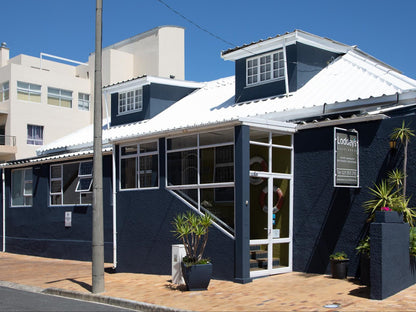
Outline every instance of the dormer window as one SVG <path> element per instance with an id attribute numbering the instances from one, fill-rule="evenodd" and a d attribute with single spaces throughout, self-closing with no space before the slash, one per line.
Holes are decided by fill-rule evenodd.
<path id="1" fill-rule="evenodd" d="M 270 53 L 264 54 L 254 57 L 247 59 L 247 64 L 246 68 L 247 72 L 246 79 L 247 86 L 253 85 L 269 81 L 274 80 L 284 79 L 284 61 L 283 50 L 279 50 Z"/>
<path id="2" fill-rule="evenodd" d="M 132 112 L 142 111 L 143 106 L 142 95 L 142 88 L 140 88 L 133 90 L 119 93 L 118 109 L 118 113 L 120 114 L 124 114 Z"/>

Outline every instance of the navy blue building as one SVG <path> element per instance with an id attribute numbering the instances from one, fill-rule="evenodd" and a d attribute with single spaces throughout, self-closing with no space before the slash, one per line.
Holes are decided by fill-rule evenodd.
<path id="1" fill-rule="evenodd" d="M 118 272 L 137 272 L 157 274 L 171 274 L 171 245 L 178 243 L 173 236 L 171 222 L 176 214 L 190 210 L 214 215 L 215 223 L 210 232 L 206 254 L 213 262 L 214 277 L 246 283 L 257 277 L 294 271 L 325 273 L 329 271 L 329 255 L 336 251 L 346 251 L 350 257 L 350 275 L 357 274 L 359 261 L 354 248 L 368 231 L 367 217 L 362 207 L 363 202 L 371 198 L 366 188 L 386 177 L 387 171 L 401 166 L 402 150 L 391 150 L 388 143 L 391 132 L 405 121 L 410 123 L 414 118 L 416 99 L 416 81 L 356 48 L 300 31 L 224 51 L 221 57 L 235 62 L 235 76 L 204 83 L 194 83 L 146 76 L 106 87 L 102 91 L 111 97 L 111 126 L 103 130 L 104 178 L 105 261 L 111 262 Z M 72 145 L 56 142 L 39 150 L 39 157 L 11 162 L 4 165 L 3 209 L 5 213 L 3 249 L 9 252 L 70 259 L 90 260 L 91 233 L 92 143 L 91 133 L 87 129 L 74 136 Z M 353 134 L 358 147 L 352 161 L 356 164 L 347 173 L 336 170 L 335 140 L 338 130 Z M 414 158 L 409 157 L 408 194 L 415 192 Z M 346 174 L 351 182 L 339 183 L 341 174 Z M 414 154 L 415 148 L 411 145 L 409 155 Z"/>

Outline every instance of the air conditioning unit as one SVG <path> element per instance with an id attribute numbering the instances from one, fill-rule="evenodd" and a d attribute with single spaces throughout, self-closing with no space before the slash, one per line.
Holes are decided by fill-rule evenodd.
<path id="1" fill-rule="evenodd" d="M 185 248 L 183 244 L 175 244 L 177 245 L 172 245 L 172 283 L 181 285 L 185 283 L 183 278 L 182 275 L 181 265 L 183 257 L 185 257 L 186 253 Z"/>

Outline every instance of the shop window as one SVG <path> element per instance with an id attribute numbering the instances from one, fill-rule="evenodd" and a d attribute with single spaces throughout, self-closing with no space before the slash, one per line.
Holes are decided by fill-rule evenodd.
<path id="1" fill-rule="evenodd" d="M 11 206 L 32 206 L 32 168 L 28 168 L 26 169 L 18 169 L 12 170 L 11 175 Z"/>
<path id="2" fill-rule="evenodd" d="M 173 191 L 184 200 L 195 208 L 204 213 L 208 212 L 212 214 L 215 222 L 229 233 L 234 234 L 234 143 L 233 130 L 230 129 L 172 138 L 166 139 L 167 153 L 167 188 Z"/>
<path id="3" fill-rule="evenodd" d="M 159 186 L 158 173 L 158 141 L 152 142 L 120 146 L 120 189 L 143 189 L 156 188 Z"/>
<path id="4" fill-rule="evenodd" d="M 92 185 L 93 181 L 92 176 L 93 165 L 92 161 L 88 161 L 84 162 L 79 162 L 55 165 L 50 166 L 50 201 L 51 205 L 67 205 L 92 204 Z"/>

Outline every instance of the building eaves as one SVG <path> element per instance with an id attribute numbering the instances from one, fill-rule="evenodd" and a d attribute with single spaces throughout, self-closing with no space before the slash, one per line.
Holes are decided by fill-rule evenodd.
<path id="1" fill-rule="evenodd" d="M 0 168 L 11 168 L 28 166 L 38 164 L 56 162 L 64 160 L 71 160 L 92 157 L 93 153 L 93 149 L 90 149 L 79 151 L 46 156 L 30 158 L 25 159 L 15 160 L 0 164 Z M 108 154 L 112 152 L 112 147 L 104 147 L 102 150 L 104 154 Z"/>
<path id="2" fill-rule="evenodd" d="M 151 83 L 156 83 L 166 85 L 181 87 L 196 88 L 200 88 L 204 86 L 204 83 L 191 81 L 181 80 L 176 79 L 172 78 L 157 77 L 153 76 L 144 75 L 138 77 L 108 85 L 103 87 L 103 93 L 110 92 L 114 90 L 119 91 L 120 88 L 128 88 L 134 85 L 143 85 Z"/>
<path id="3" fill-rule="evenodd" d="M 337 53 L 346 53 L 355 47 L 353 47 L 328 38 L 322 37 L 300 30 L 295 30 L 292 32 L 288 32 L 282 35 L 279 35 L 240 46 L 221 52 L 221 56 L 226 60 L 234 60 L 265 52 L 269 50 L 274 49 L 299 42 Z"/>

